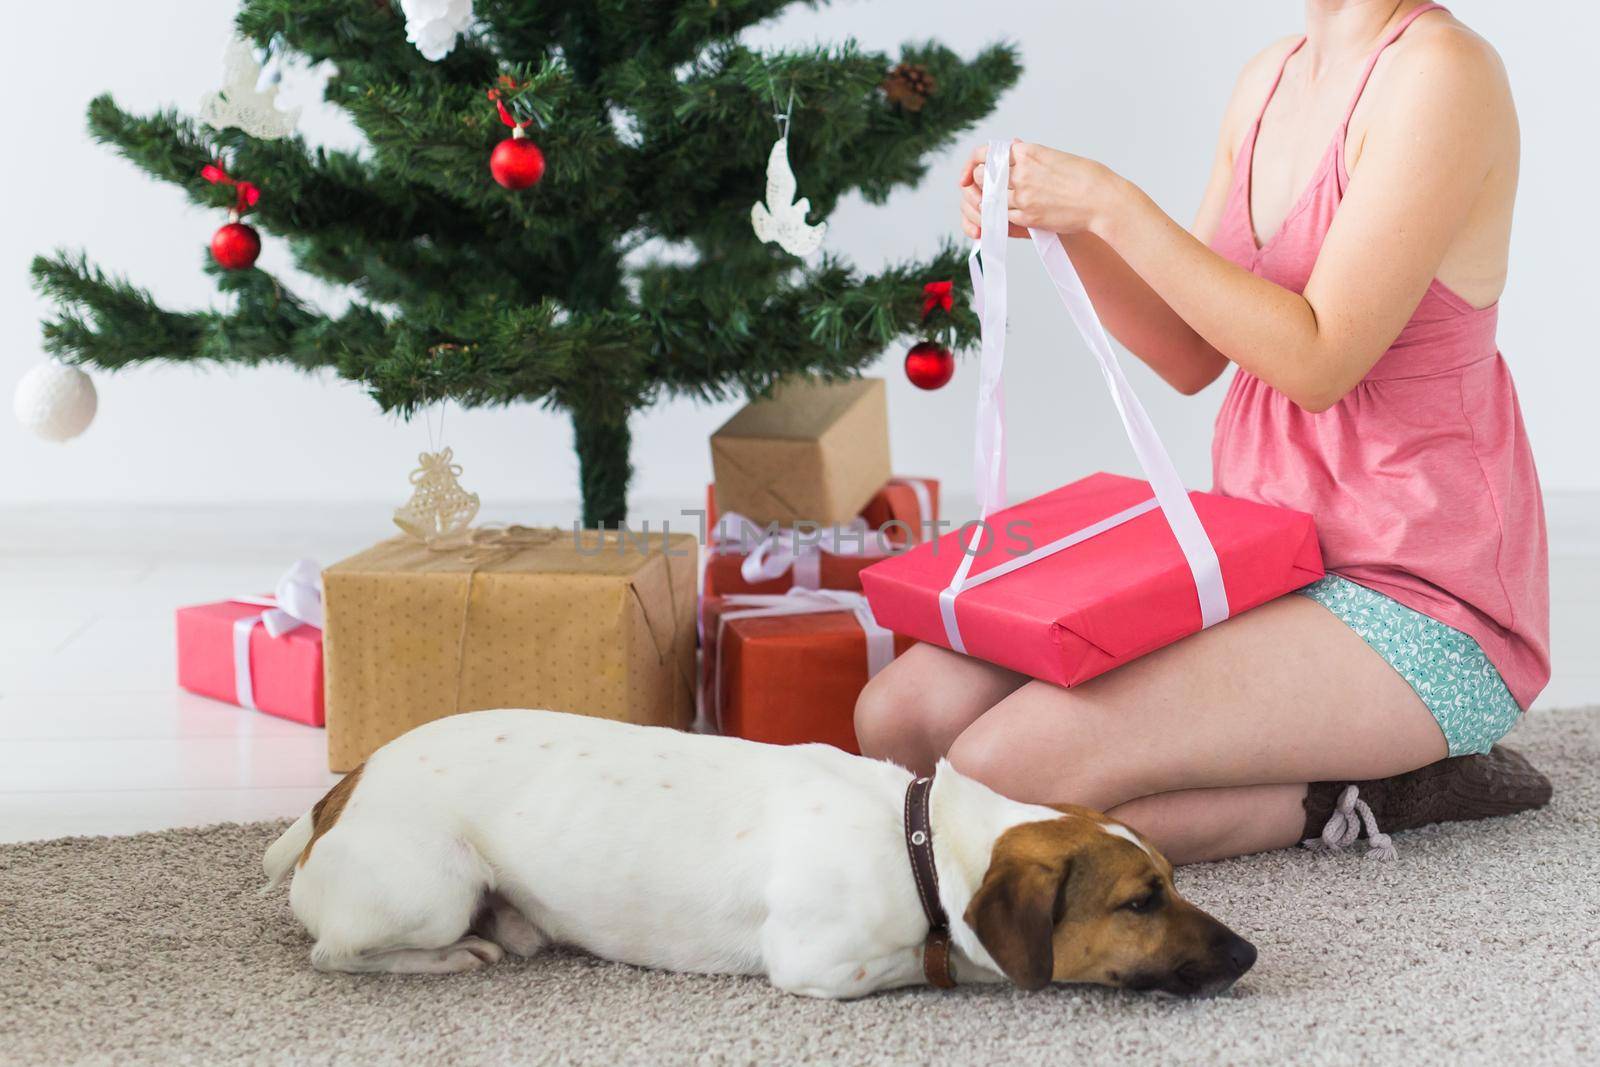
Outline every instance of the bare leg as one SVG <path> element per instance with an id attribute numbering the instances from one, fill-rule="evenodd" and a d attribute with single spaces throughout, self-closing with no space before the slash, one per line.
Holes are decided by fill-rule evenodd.
<path id="1" fill-rule="evenodd" d="M 1196 863 L 1297 845 L 1303 835 L 1305 814 L 1302 802 L 1307 789 L 1304 785 L 1290 784 L 1210 788 L 1155 794 L 1116 806 L 1108 814 L 1144 834 L 1173 864 Z"/>
<path id="2" fill-rule="evenodd" d="M 1104 810 L 1157 793 L 1230 786 L 1303 783 L 1336 778 L 1369 779 L 1405 772 L 1445 757 L 1448 748 L 1437 723 L 1409 686 L 1384 660 L 1320 604 L 1288 595 L 1070 690 L 1030 681 L 966 728 L 948 751 L 953 765 L 1003 793 L 1025 801 L 1078 803 Z"/>
<path id="3" fill-rule="evenodd" d="M 963 732 L 984 713 L 1028 681 L 1024 675 L 932 645 L 920 644 L 913 646 L 870 681 L 857 702 L 854 725 L 861 751 L 869 757 L 890 760 L 919 773 L 927 773 Z"/>

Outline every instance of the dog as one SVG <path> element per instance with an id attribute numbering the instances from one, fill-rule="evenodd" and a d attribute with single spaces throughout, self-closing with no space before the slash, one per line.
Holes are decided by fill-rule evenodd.
<path id="1" fill-rule="evenodd" d="M 924 942 L 931 927 L 908 856 L 908 770 L 819 744 L 778 746 L 546 711 L 496 710 L 455 715 L 421 726 L 380 748 L 265 851 L 266 892 L 293 872 L 291 910 L 314 939 L 311 963 L 328 972 L 463 972 L 560 943 L 615 961 L 682 972 L 760 974 L 781 990 L 812 997 L 849 998 L 925 982 Z M 940 762 L 927 801 L 938 902 L 950 917 L 948 967 L 957 983 L 1009 981 L 1032 991 L 1053 983 L 1087 983 L 1189 996 L 1219 994 L 1255 962 L 1254 946 L 1177 894 L 1170 865 L 1140 834 L 1093 811 L 1015 803 Z"/>

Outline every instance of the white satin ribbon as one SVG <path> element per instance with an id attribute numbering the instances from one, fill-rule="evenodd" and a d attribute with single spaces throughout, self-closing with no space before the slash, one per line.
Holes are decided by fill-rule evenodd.
<path id="1" fill-rule="evenodd" d="M 312 559 L 300 559 L 279 580 L 273 597 L 238 596 L 231 598 L 233 602 L 265 607 L 269 610 L 236 619 L 233 624 L 232 641 L 237 705 L 249 709 L 256 709 L 253 691 L 253 676 L 250 663 L 250 637 L 255 626 L 260 623 L 271 637 L 276 638 L 303 625 L 323 628 L 324 614 L 320 568 Z"/>
<path id="2" fill-rule="evenodd" d="M 987 516 L 1005 504 L 1004 420 L 1001 388 L 1006 328 L 1006 263 L 1008 236 L 1009 141 L 991 141 L 985 161 L 980 238 L 969 258 L 975 302 L 983 327 L 975 461 L 980 519 L 956 572 L 940 597 L 941 615 L 951 649 L 965 651 L 955 613 L 955 600 L 964 590 L 1008 574 L 1115 527 L 1159 505 L 1183 552 L 1195 584 L 1204 628 L 1228 618 L 1229 610 L 1218 558 L 1169 455 L 1125 375 L 1089 297 L 1057 234 L 1030 228 L 1034 247 L 1077 329 L 1095 357 L 1154 498 L 1062 537 L 970 580 L 971 564 L 981 547 Z"/>
<path id="3" fill-rule="evenodd" d="M 745 554 L 740 575 L 751 584 L 779 578 L 792 570 L 794 588 L 817 589 L 821 583 L 821 556 L 824 551 L 832 555 L 877 558 L 888 554 L 887 548 L 879 543 L 879 536 L 859 518 L 847 524 L 813 529 L 785 528 L 767 529 L 734 511 L 721 516 L 711 534 L 713 552 Z"/>
<path id="4" fill-rule="evenodd" d="M 714 680 L 712 712 L 718 733 L 723 729 L 721 659 L 725 645 L 723 638 L 727 623 L 738 619 L 819 614 L 845 611 L 853 614 L 866 636 L 867 672 L 870 680 L 894 659 L 894 634 L 877 622 L 864 595 L 853 591 L 795 588 L 784 594 L 731 594 L 721 599 L 725 609 L 718 620 L 715 660 L 712 667 Z"/>

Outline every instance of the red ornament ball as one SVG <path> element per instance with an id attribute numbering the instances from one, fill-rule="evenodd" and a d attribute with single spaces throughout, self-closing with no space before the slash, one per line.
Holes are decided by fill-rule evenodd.
<path id="1" fill-rule="evenodd" d="M 924 341 L 913 346 L 906 356 L 904 366 L 906 375 L 913 385 L 925 390 L 939 389 L 950 381 L 955 371 L 955 360 L 950 350 L 930 341 Z"/>
<path id="2" fill-rule="evenodd" d="M 214 260 L 226 270 L 243 270 L 252 267 L 258 258 L 261 248 L 261 241 L 258 233 L 252 226 L 239 222 L 231 222 L 219 228 L 213 236 L 210 247 Z"/>
<path id="3" fill-rule="evenodd" d="M 504 187 L 515 190 L 527 188 L 539 182 L 545 170 L 545 160 L 542 152 L 536 144 L 518 129 L 517 134 L 498 143 L 490 157 L 490 168 L 493 178 Z"/>

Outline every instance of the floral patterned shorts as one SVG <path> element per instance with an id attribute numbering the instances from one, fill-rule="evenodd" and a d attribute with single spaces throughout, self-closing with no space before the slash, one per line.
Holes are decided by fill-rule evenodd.
<path id="1" fill-rule="evenodd" d="M 1498 672 L 1475 640 L 1466 634 L 1341 576 L 1331 574 L 1297 592 L 1327 607 L 1387 661 L 1415 691 L 1437 721 L 1447 741 L 1451 756 L 1486 752 L 1516 724 L 1521 711 Z"/>

